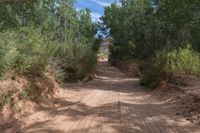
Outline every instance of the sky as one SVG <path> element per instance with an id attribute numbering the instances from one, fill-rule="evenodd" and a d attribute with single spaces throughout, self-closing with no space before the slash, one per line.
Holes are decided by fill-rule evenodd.
<path id="1" fill-rule="evenodd" d="M 119 1 L 117 0 L 77 0 L 77 2 L 75 4 L 77 10 L 86 9 L 84 8 L 89 8 L 91 12 L 92 20 L 93 22 L 98 21 L 99 21 L 99 19 L 104 13 L 104 8 L 105 6 L 109 6 L 110 4 L 116 2 L 114 1 Z"/>

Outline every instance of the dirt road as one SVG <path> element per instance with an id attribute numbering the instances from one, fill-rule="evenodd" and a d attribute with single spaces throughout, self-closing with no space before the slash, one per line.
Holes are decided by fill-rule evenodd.
<path id="1" fill-rule="evenodd" d="M 194 133 L 200 131 L 195 129 L 191 130 L 187 127 L 188 123 L 184 121 L 180 118 L 174 117 L 174 114 L 158 101 L 154 99 L 150 96 L 150 92 L 147 88 L 140 86 L 137 78 L 131 78 L 110 65 L 106 62 L 102 62 L 98 65 L 97 72 L 97 77 L 96 79 L 85 84 L 75 85 L 74 84 L 65 86 L 64 94 L 62 99 L 58 99 L 54 103 L 58 105 L 56 109 L 51 109 L 47 114 L 45 110 L 37 113 L 30 117 L 26 117 L 24 120 L 24 128 L 19 132 L 34 133 Z M 29 120 L 35 118 L 35 122 L 29 123 Z"/>

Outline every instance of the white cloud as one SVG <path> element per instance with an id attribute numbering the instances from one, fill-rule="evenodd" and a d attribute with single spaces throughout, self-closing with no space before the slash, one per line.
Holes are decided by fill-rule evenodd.
<path id="1" fill-rule="evenodd" d="M 92 12 L 91 14 L 93 22 L 94 21 L 100 20 L 99 19 L 102 15 L 100 13 L 96 12 Z"/>
<path id="2" fill-rule="evenodd" d="M 78 7 L 77 8 L 76 6 L 76 10 L 79 11 L 82 9 Z"/>
<path id="3" fill-rule="evenodd" d="M 108 6 L 111 4 L 111 3 L 103 1 L 97 0 L 90 0 L 101 6 L 105 6 L 103 7 Z"/>

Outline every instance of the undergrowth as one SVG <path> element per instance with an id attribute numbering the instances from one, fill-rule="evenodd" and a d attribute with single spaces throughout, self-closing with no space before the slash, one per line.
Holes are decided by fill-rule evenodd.
<path id="1" fill-rule="evenodd" d="M 43 40 L 38 31 L 32 28 L 28 27 L 20 29 L 17 33 L 16 31 L 12 31 L 1 33 L 0 34 L 1 37 L 0 42 L 0 75 L 2 75 L 12 70 L 19 74 L 34 74 L 39 75 L 43 73 L 48 65 L 56 49 L 56 45 L 54 44 L 47 45 L 47 43 Z"/>
<path id="2" fill-rule="evenodd" d="M 20 101 L 24 101 L 24 102 L 28 100 L 31 100 L 32 96 L 31 97 L 33 90 L 34 92 L 34 88 L 28 87 L 30 88 L 23 88 L 25 89 L 19 88 L 12 88 L 7 90 L 3 93 L 0 96 L 0 110 L 2 110 L 2 108 L 6 105 L 7 105 L 12 109 L 15 111 L 17 111 L 21 109 L 22 108 L 18 107 L 19 100 Z"/>
<path id="3" fill-rule="evenodd" d="M 161 81 L 165 79 L 167 79 L 174 75 L 195 75 L 199 76 L 200 74 L 200 69 L 199 71 L 200 65 L 200 54 L 191 49 L 192 48 L 188 46 L 188 47 L 177 49 L 179 50 L 174 50 L 168 51 L 166 50 L 161 52 L 157 52 L 155 56 L 143 64 L 143 72 L 142 70 L 143 75 L 141 79 L 141 83 L 149 86 L 153 88 L 155 88 L 159 83 Z"/>

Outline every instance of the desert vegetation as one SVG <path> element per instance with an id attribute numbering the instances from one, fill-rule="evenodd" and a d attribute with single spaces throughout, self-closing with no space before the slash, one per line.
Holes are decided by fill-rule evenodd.
<path id="1" fill-rule="evenodd" d="M 27 79 L 31 76 L 40 77 L 45 75 L 45 73 L 51 73 L 51 75 L 55 77 L 55 80 L 61 83 L 67 81 L 73 82 L 82 81 L 86 81 L 93 78 L 96 62 L 96 55 L 98 48 L 98 40 L 95 39 L 96 29 L 96 25 L 92 22 L 90 12 L 88 9 L 77 11 L 74 6 L 74 0 L 33 0 L 35 1 L 23 0 L 18 1 L 12 0 L 8 0 L 6 1 L 0 1 L 0 76 L 1 82 L 9 79 L 9 78 L 14 80 L 18 77 L 23 77 Z M 11 103 L 12 95 L 17 93 L 20 96 L 25 97 L 30 96 L 29 89 L 22 89 L 10 88 L 10 89 L 2 87 L 4 89 L 9 89 L 1 94 L 1 106 L 5 103 Z"/>
<path id="2" fill-rule="evenodd" d="M 137 60 L 141 66 L 142 74 L 141 79 L 141 83 L 154 88 L 158 85 L 160 81 L 170 77 L 174 75 L 183 74 L 191 75 L 195 75 L 199 76 L 200 73 L 199 68 L 199 60 L 200 62 L 199 54 L 200 46 L 199 48 L 200 38 L 199 40 L 200 32 L 199 26 L 200 20 L 200 14 L 199 1 L 197 0 L 190 1 L 186 0 L 175 0 L 177 1 L 169 0 L 121 0 L 121 4 L 113 4 L 110 6 L 105 8 L 105 15 L 101 18 L 109 33 L 107 35 L 112 37 L 114 45 L 110 47 L 110 58 L 111 62 L 118 62 L 123 60 L 132 59 Z"/>
<path id="3" fill-rule="evenodd" d="M 42 1 L 39 0 L 30 2 L 31 1 L 22 1 L 24 0 L 16 2 L 14 1 L 7 1 L 1 3 L 1 40 L 1 64 L 0 69 L 2 77 L 6 72 L 13 70 L 17 73 L 26 74 L 26 73 L 35 74 L 42 74 L 48 66 L 55 69 L 58 73 L 59 77 L 59 71 L 61 71 L 67 75 L 69 80 L 73 79 L 74 81 L 87 77 L 89 73 L 92 73 L 92 69 L 96 62 L 95 59 L 95 52 L 97 52 L 93 49 L 94 41 L 94 36 L 96 32 L 95 25 L 91 21 L 90 10 L 82 10 L 77 12 L 73 6 L 74 1 L 48 1 L 50 0 Z"/>
<path id="4" fill-rule="evenodd" d="M 72 0 L 0 0 L 0 121 L 0 132 L 4 133 L 41 132 L 53 132 L 60 133 L 67 132 L 71 133 L 94 132 L 100 132 L 145 133 L 149 132 L 158 133 L 162 132 L 170 133 L 174 132 L 199 133 L 200 117 L 200 44 L 200 0 L 122 0 L 118 1 L 96 0 L 84 0 L 80 1 Z M 82 4 L 79 9 L 76 2 L 80 2 Z M 90 7 L 91 11 L 88 9 L 82 9 L 86 6 Z M 97 5 L 102 7 L 97 9 Z"/>

